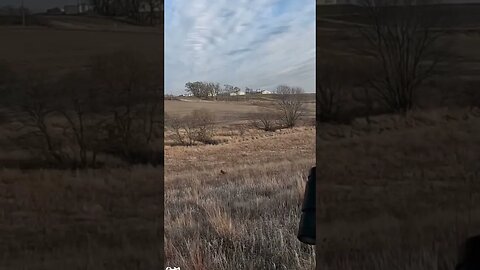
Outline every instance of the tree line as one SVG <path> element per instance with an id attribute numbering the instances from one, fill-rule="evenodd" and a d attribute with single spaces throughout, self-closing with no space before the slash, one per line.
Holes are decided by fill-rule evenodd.
<path id="1" fill-rule="evenodd" d="M 4 61 L 0 66 L 0 89 L 2 97 L 0 107 L 7 109 L 3 114 L 3 124 L 7 124 L 13 135 L 9 138 L 13 144 L 19 146 L 47 164 L 54 166 L 83 168 L 100 166 L 108 156 L 116 157 L 130 164 L 142 163 L 161 164 L 163 159 L 162 149 L 155 149 L 154 143 L 163 138 L 163 115 L 162 104 L 163 91 L 156 75 L 158 71 L 142 56 L 132 52 L 123 51 L 93 56 L 88 63 L 91 68 L 82 71 L 76 70 L 57 77 L 40 71 L 24 72 L 17 75 Z M 104 160 L 98 160 L 101 155 Z"/>
<path id="2" fill-rule="evenodd" d="M 94 8 L 96 13 L 106 16 L 124 16 L 132 19 L 139 23 L 154 25 L 159 23 L 163 1 L 159 0 L 90 0 L 90 4 L 92 4 Z"/>
<path id="3" fill-rule="evenodd" d="M 194 81 L 196 82 L 187 82 L 185 85 L 185 92 L 189 93 L 198 98 L 206 99 L 209 98 L 214 98 L 220 95 L 228 95 L 241 92 L 242 90 L 240 87 L 228 84 L 224 84 L 223 87 L 218 83 L 212 82 Z M 253 88 L 245 87 L 244 93 L 248 94 L 252 94 L 260 92 L 260 88 L 255 90 Z"/>

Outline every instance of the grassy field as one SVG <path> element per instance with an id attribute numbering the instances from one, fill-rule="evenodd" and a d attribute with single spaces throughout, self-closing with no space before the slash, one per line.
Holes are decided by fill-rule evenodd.
<path id="1" fill-rule="evenodd" d="M 334 127 L 319 127 L 325 131 L 319 134 L 317 160 L 319 167 L 318 219 L 317 236 L 319 240 L 317 266 L 321 269 L 453 269 L 457 257 L 457 247 L 467 235 L 479 233 L 480 172 L 478 167 L 480 138 L 480 112 L 443 110 L 429 113 L 416 113 L 405 119 L 393 117 L 379 117 L 369 131 L 365 123 L 359 122 L 352 126 Z"/>
<path id="2" fill-rule="evenodd" d="M 214 110 L 215 113 L 229 115 L 228 121 L 222 121 L 215 129 L 216 138 L 224 138 L 224 143 L 218 145 L 178 146 L 165 146 L 165 236 L 166 266 L 175 266 L 187 269 L 315 269 L 315 248 L 300 243 L 296 237 L 307 172 L 315 163 L 315 126 L 304 126 L 288 130 L 281 130 L 273 133 L 255 130 L 249 128 L 241 133 L 237 125 L 243 122 L 242 112 L 256 110 L 254 105 L 214 102 L 195 102 L 189 106 L 193 102 L 173 101 L 166 104 L 166 114 L 185 113 L 187 107 L 191 110 L 200 107 Z M 168 144 L 171 134 L 166 132 L 166 144 Z"/>
<path id="3" fill-rule="evenodd" d="M 201 109 L 206 109 L 214 112 L 217 122 L 226 124 L 241 123 L 251 118 L 251 114 L 260 112 L 266 108 L 270 108 L 275 104 L 275 99 L 271 97 L 261 97 L 243 101 L 209 101 L 190 98 L 185 98 L 178 100 L 166 100 L 164 103 L 166 113 L 174 115 L 184 115 L 189 113 L 194 110 Z M 306 110 L 304 115 L 307 120 L 315 117 L 315 109 L 314 96 L 309 96 L 305 106 Z"/>
<path id="4" fill-rule="evenodd" d="M 162 180 L 163 174 L 162 168 L 138 167 L 129 169 L 108 169 L 84 171 L 37 170 L 23 171 L 8 169 L 0 169 L 0 238 L 0 269 L 125 269 L 158 269 L 163 267 L 163 252 L 162 248 L 163 232 L 161 217 L 163 210 L 162 194 L 163 190 Z"/>
<path id="5" fill-rule="evenodd" d="M 0 124 L 0 269 L 125 269 L 162 269 L 164 260 L 163 239 L 163 167 L 135 166 L 106 167 L 100 169 L 66 170 L 43 168 L 28 165 L 23 169 L 18 168 L 23 161 L 35 158 L 12 139 L 15 133 L 7 124 Z M 87 67 L 90 56 L 121 50 L 136 50 L 149 56 L 153 63 L 161 63 L 161 49 L 159 45 L 162 41 L 161 31 L 153 32 L 119 28 L 114 31 L 106 26 L 89 30 L 83 25 L 74 29 L 68 25 L 50 27 L 0 27 L 1 42 L 0 59 L 6 60 L 19 75 L 28 70 L 45 72 L 49 79 L 67 71 L 74 71 Z M 18 126 L 7 111 L 6 120 Z"/>
<path id="6" fill-rule="evenodd" d="M 478 17 L 473 16 L 473 12 L 465 12 L 466 17 L 459 16 L 447 26 L 453 29 L 439 41 L 450 44 L 454 59 L 442 68 L 443 75 L 431 78 L 434 84 L 425 86 L 419 89 L 416 109 L 405 117 L 397 115 L 380 114 L 372 118 L 370 126 L 362 115 L 356 115 L 351 103 L 345 108 L 353 121 L 345 124 L 319 124 L 317 128 L 317 162 L 318 166 L 317 215 L 317 269 L 347 270 L 420 269 L 439 270 L 454 269 L 459 245 L 468 235 L 479 234 L 480 216 L 480 172 L 479 162 L 480 115 L 478 107 L 468 106 L 464 91 L 468 83 L 479 82 L 478 72 L 480 56 L 475 48 L 480 41 Z M 351 25 L 340 23 L 344 21 L 351 22 L 358 19 L 350 8 L 338 7 L 330 12 L 326 8 L 319 14 L 323 19 L 317 33 L 317 48 L 322 55 L 336 54 L 341 59 L 363 59 L 351 44 L 361 44 L 360 38 Z M 456 6 L 445 13 L 460 14 L 459 10 L 478 10 L 478 6 Z M 443 101 L 445 92 L 449 97 Z"/>

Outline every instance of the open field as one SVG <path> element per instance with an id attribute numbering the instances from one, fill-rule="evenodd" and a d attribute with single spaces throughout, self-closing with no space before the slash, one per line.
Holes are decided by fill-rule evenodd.
<path id="1" fill-rule="evenodd" d="M 313 247 L 302 244 L 296 238 L 301 206 L 308 171 L 315 163 L 315 126 L 300 126 L 293 129 L 285 129 L 274 132 L 267 132 L 253 129 L 246 124 L 249 113 L 265 106 L 272 106 L 272 102 L 258 104 L 260 100 L 250 103 L 246 102 L 200 101 L 191 99 L 187 101 L 165 101 L 166 114 L 187 114 L 196 109 L 202 108 L 210 110 L 223 120 L 217 122 L 214 139 L 221 139 L 223 143 L 216 145 L 170 146 L 172 132 L 167 130 L 165 136 L 165 236 L 166 266 L 175 266 L 187 269 L 315 269 L 315 251 Z M 312 120 L 313 112 L 310 112 L 308 119 Z"/>
<path id="2" fill-rule="evenodd" d="M 3 117 L 0 129 L 0 269 L 125 269 L 162 269 L 164 260 L 163 239 L 163 167 L 128 166 L 124 163 L 119 166 L 103 167 L 99 169 L 81 169 L 63 170 L 29 165 L 44 164 L 15 141 L 16 132 L 9 127 L 20 125 L 14 115 L 0 108 Z M 71 25 L 55 25 L 51 27 L 0 27 L 1 42 L 0 59 L 7 61 L 18 75 L 23 76 L 25 71 L 44 72 L 49 80 L 68 71 L 76 71 L 87 67 L 90 56 L 122 50 L 135 50 L 148 56 L 152 63 L 160 63 L 162 51 L 159 45 L 162 41 L 161 32 L 138 31 L 134 29 L 107 29 L 108 25 L 87 29 L 86 25 L 72 22 L 77 29 Z M 18 168 L 22 160 L 33 161 L 23 169 Z"/>
<path id="3" fill-rule="evenodd" d="M 166 265 L 179 266 L 186 269 L 314 269 L 315 263 L 314 248 L 300 243 L 296 237 L 305 182 L 309 168 L 315 164 L 315 131 L 313 127 L 297 128 L 287 133 L 266 137 L 253 136 L 246 140 L 237 140 L 233 138 L 231 143 L 210 146 L 176 147 L 166 147 L 165 152 L 165 215 Z"/>
<path id="4" fill-rule="evenodd" d="M 161 225 L 161 215 L 164 211 L 162 198 L 163 188 L 162 182 L 163 172 L 161 168 L 137 167 L 129 169 L 109 169 L 82 171 L 36 170 L 24 171 L 5 169 L 0 169 L 0 254 L 0 269 L 71 269 L 75 270 L 86 269 L 158 269 L 163 267 L 163 252 L 161 244 L 163 240 L 163 229 Z"/>
<path id="5" fill-rule="evenodd" d="M 431 113 L 416 113 L 406 119 L 391 117 L 379 118 L 370 131 L 366 130 L 367 125 L 360 122 L 353 126 L 334 127 L 320 126 L 325 132 L 319 134 L 317 160 L 319 167 L 318 219 L 317 236 L 319 240 L 317 266 L 322 269 L 453 269 L 457 258 L 457 247 L 468 234 L 479 234 L 480 171 L 478 165 L 480 158 L 480 112 L 439 110 Z"/>
<path id="6" fill-rule="evenodd" d="M 242 123 L 251 118 L 250 113 L 257 113 L 266 108 L 273 108 L 275 101 L 275 99 L 271 97 L 257 97 L 246 101 L 208 101 L 190 98 L 186 98 L 179 100 L 165 100 L 164 104 L 166 113 L 174 115 L 184 115 L 198 109 L 206 109 L 214 112 L 217 122 L 227 124 Z M 315 104 L 314 95 L 307 97 L 305 104 L 306 111 L 303 116 L 307 119 L 311 119 L 315 117 Z"/>

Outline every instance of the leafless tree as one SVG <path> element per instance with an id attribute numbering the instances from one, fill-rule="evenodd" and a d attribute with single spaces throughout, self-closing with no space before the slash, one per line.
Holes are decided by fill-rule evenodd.
<path id="1" fill-rule="evenodd" d="M 195 134 L 195 140 L 203 143 L 210 144 L 214 143 L 213 139 L 215 122 L 215 118 L 214 114 L 210 111 L 206 109 L 199 109 L 193 111 L 191 115 L 193 126 L 196 129 Z"/>
<path id="2" fill-rule="evenodd" d="M 344 70 L 337 64 L 336 66 L 332 61 L 320 62 L 317 80 L 316 106 L 317 108 L 317 121 L 326 122 L 336 120 L 344 99 L 348 79 L 344 78 L 345 75 Z"/>
<path id="3" fill-rule="evenodd" d="M 256 113 L 252 113 L 250 116 L 251 120 L 251 124 L 254 128 L 262 130 L 271 132 L 275 131 L 282 125 L 278 122 L 280 122 L 282 118 L 282 114 L 277 111 L 264 109 L 260 112 Z"/>
<path id="4" fill-rule="evenodd" d="M 432 76 L 440 60 L 440 55 L 435 48 L 436 42 L 442 34 L 438 31 L 434 31 L 435 21 L 435 15 L 429 14 L 429 9 L 413 0 L 398 1 L 394 0 L 363 0 L 363 10 L 368 22 L 368 26 L 361 28 L 360 32 L 367 42 L 368 47 L 364 52 L 374 59 L 374 71 L 369 81 L 369 85 L 377 96 L 387 107 L 396 112 L 405 113 L 413 108 L 415 104 L 415 94 L 424 81 Z"/>
<path id="5" fill-rule="evenodd" d="M 98 113 L 101 106 L 98 94 L 90 83 L 88 74 L 78 72 L 67 74 L 60 79 L 56 87 L 58 94 L 56 100 L 56 110 L 65 120 L 65 124 L 70 132 L 63 134 L 71 138 L 76 146 L 78 154 L 77 153 L 78 164 L 74 165 L 83 168 L 91 166 L 95 167 L 98 152 L 101 150 L 101 139 L 103 125 L 107 120 Z"/>
<path id="6" fill-rule="evenodd" d="M 94 7 L 96 12 L 102 15 L 107 16 L 126 16 L 130 18 L 135 20 L 137 23 L 153 25 L 157 23 L 158 17 L 158 12 L 161 8 L 162 2 L 161 0 L 90 0 L 90 2 Z"/>
<path id="7" fill-rule="evenodd" d="M 147 149 L 152 141 L 155 134 L 160 134 L 154 131 L 162 125 L 160 105 L 163 99 L 160 83 L 156 77 L 157 73 L 150 63 L 142 55 L 129 51 L 121 51 L 94 57 L 92 61 L 92 77 L 98 91 L 102 93 L 102 103 L 105 111 L 111 115 L 110 134 L 109 142 L 115 150 L 111 151 L 120 151 L 122 156 L 129 159 L 140 149 Z"/>
<path id="8" fill-rule="evenodd" d="M 281 85 L 277 87 L 276 92 L 279 97 L 278 106 L 282 114 L 282 119 L 284 123 L 285 127 L 290 128 L 294 127 L 299 119 L 303 114 L 305 109 L 304 105 L 305 103 L 302 95 L 305 91 L 299 87 L 292 87 L 285 85 Z"/>
<path id="9" fill-rule="evenodd" d="M 20 93 L 19 98 L 12 104 L 19 114 L 18 120 L 23 124 L 21 130 L 23 133 L 17 139 L 32 151 L 40 150 L 43 156 L 49 161 L 59 165 L 63 165 L 68 161 L 68 157 L 62 150 L 62 142 L 55 136 L 49 121 L 55 112 L 55 108 L 52 102 L 54 99 L 51 89 L 54 84 L 46 79 L 48 77 L 39 72 L 34 73 L 29 73 L 21 80 L 19 89 Z"/>
<path id="10" fill-rule="evenodd" d="M 166 126 L 174 132 L 174 140 L 178 143 L 182 145 L 193 145 L 197 142 L 201 142 L 207 144 L 211 144 L 215 143 L 213 139 L 215 123 L 215 118 L 213 113 L 205 109 L 193 110 L 190 114 L 182 116 L 174 115 L 168 115 L 166 118 Z"/>
<path id="11" fill-rule="evenodd" d="M 174 141 L 179 144 L 184 145 L 185 145 L 189 144 L 183 133 L 183 130 L 185 126 L 182 117 L 175 115 L 165 115 L 165 124 L 167 128 L 171 129 L 174 133 Z"/>

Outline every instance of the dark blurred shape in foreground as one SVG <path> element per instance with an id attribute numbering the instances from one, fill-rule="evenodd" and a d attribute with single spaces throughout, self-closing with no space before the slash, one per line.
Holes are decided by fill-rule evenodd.
<path id="1" fill-rule="evenodd" d="M 300 241 L 306 244 L 315 245 L 316 233 L 316 223 L 315 219 L 316 203 L 315 195 L 316 191 L 316 184 L 315 186 L 316 178 L 316 167 L 313 167 L 310 172 L 306 186 L 304 200 L 302 208 L 302 214 L 299 227 L 298 236 L 297 236 Z"/>
<path id="2" fill-rule="evenodd" d="M 459 256 L 459 262 L 455 269 L 458 270 L 480 270 L 480 235 L 476 235 L 468 238 L 463 244 L 460 249 Z"/>

